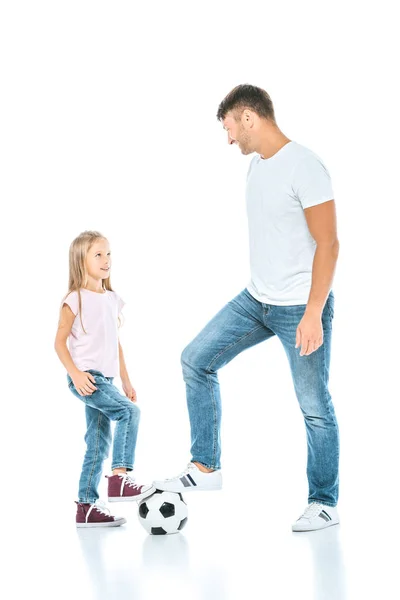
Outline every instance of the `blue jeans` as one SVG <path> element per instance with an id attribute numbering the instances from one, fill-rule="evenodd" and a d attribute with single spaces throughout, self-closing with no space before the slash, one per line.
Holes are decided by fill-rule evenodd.
<path id="1" fill-rule="evenodd" d="M 217 371 L 241 352 L 277 334 L 282 343 L 289 361 L 295 392 L 303 414 L 306 428 L 308 453 L 307 472 L 309 487 L 309 502 L 315 501 L 330 506 L 336 506 L 338 500 L 339 434 L 335 413 L 328 387 L 332 325 L 334 313 L 334 293 L 330 291 L 322 313 L 323 344 L 309 356 L 300 356 L 300 347 L 295 348 L 296 331 L 307 305 L 278 306 L 258 302 L 246 288 L 219 311 L 187 347 L 182 351 L 181 362 L 185 384 L 191 431 L 191 459 L 213 469 L 220 469 L 221 443 L 220 439 L 221 403 Z"/>
<path id="2" fill-rule="evenodd" d="M 94 376 L 97 389 L 91 395 L 81 396 L 77 391 L 69 374 L 67 374 L 68 386 L 72 393 L 85 403 L 87 430 L 85 437 L 87 447 L 79 483 L 78 502 L 93 503 L 99 498 L 98 487 L 101 477 L 104 460 L 108 457 L 112 439 L 111 430 L 111 421 L 116 421 L 114 435 L 112 459 L 112 469 L 123 467 L 129 471 L 133 470 L 134 458 L 140 415 L 140 409 L 113 385 L 113 377 L 105 377 L 99 370 L 87 370 Z"/>

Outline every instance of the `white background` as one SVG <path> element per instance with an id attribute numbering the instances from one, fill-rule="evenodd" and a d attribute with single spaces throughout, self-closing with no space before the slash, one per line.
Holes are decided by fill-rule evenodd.
<path id="1" fill-rule="evenodd" d="M 396 85 L 398 34 L 392 2 L 192 2 L 12 1 L 2 3 L 0 17 L 2 261 L 2 426 L 4 505 L 11 531 L 8 546 L 15 570 L 13 594 L 40 584 L 43 597 L 112 598 L 165 596 L 227 599 L 265 593 L 275 598 L 353 598 L 369 592 L 397 598 L 390 545 L 399 532 L 397 506 L 399 493 L 398 318 L 398 183 L 399 93 Z M 109 239 L 113 256 L 112 286 L 126 301 L 120 339 L 142 412 L 136 461 L 138 478 L 145 481 L 175 475 L 189 461 L 189 427 L 179 354 L 216 312 L 246 286 L 250 275 L 244 189 L 250 156 L 244 157 L 236 146 L 231 147 L 215 113 L 221 100 L 239 82 L 265 87 L 273 101 L 278 124 L 285 135 L 320 154 L 331 174 L 337 207 L 340 254 L 334 283 L 335 305 L 330 387 L 341 432 L 340 527 L 314 534 L 291 535 L 290 526 L 307 504 L 305 431 L 283 349 L 276 338 L 243 353 L 219 372 L 223 406 L 223 493 L 189 498 L 189 522 L 183 534 L 160 542 L 148 537 L 137 522 L 134 507 L 122 507 L 130 521 L 124 529 L 78 538 L 74 526 L 76 489 L 84 450 L 84 408 L 67 388 L 65 371 L 53 349 L 60 300 L 67 291 L 69 243 L 84 229 L 98 229 Z"/>

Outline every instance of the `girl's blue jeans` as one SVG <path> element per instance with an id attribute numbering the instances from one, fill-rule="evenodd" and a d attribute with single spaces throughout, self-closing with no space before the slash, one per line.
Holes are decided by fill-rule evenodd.
<path id="1" fill-rule="evenodd" d="M 69 374 L 67 374 L 68 386 L 72 393 L 85 403 L 87 430 L 85 436 L 85 441 L 87 446 L 80 477 L 78 494 L 79 502 L 88 503 L 93 503 L 99 498 L 98 489 L 103 467 L 104 460 L 108 457 L 112 441 L 111 426 L 111 420 L 116 422 L 114 434 L 112 457 L 112 469 L 123 467 L 129 471 L 133 469 L 135 452 L 140 414 L 140 409 L 113 385 L 113 377 L 106 377 L 99 371 L 91 369 L 87 371 L 94 376 L 97 389 L 91 395 L 81 396 L 77 391 Z"/>

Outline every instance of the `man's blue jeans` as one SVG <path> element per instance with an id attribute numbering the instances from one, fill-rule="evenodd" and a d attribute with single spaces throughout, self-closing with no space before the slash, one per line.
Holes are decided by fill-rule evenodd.
<path id="1" fill-rule="evenodd" d="M 85 403 L 87 430 L 85 437 L 87 447 L 79 483 L 78 502 L 87 503 L 93 503 L 99 498 L 98 489 L 103 467 L 104 460 L 108 457 L 112 439 L 111 428 L 111 421 L 116 421 L 114 435 L 112 459 L 112 469 L 123 467 L 129 471 L 133 470 L 134 458 L 140 415 L 140 408 L 121 393 L 113 383 L 113 377 L 106 377 L 99 371 L 91 369 L 87 371 L 94 376 L 97 389 L 91 395 L 81 396 L 77 391 L 68 373 L 67 375 L 68 385 L 73 394 Z"/>
<path id="2" fill-rule="evenodd" d="M 306 305 L 277 306 L 258 302 L 246 288 L 218 312 L 182 353 L 181 360 L 186 390 L 191 429 L 191 459 L 215 470 L 221 468 L 220 462 L 221 446 L 220 441 L 221 401 L 217 371 L 241 352 L 277 334 L 282 343 L 289 361 L 295 392 L 305 420 L 308 452 L 307 473 L 309 485 L 309 502 L 315 501 L 330 506 L 336 506 L 338 499 L 339 433 L 334 409 L 328 387 L 332 325 L 334 313 L 334 293 L 330 291 L 322 313 L 323 343 L 317 350 L 307 356 L 300 356 L 301 347 L 295 348 L 297 328 L 305 312 Z"/>

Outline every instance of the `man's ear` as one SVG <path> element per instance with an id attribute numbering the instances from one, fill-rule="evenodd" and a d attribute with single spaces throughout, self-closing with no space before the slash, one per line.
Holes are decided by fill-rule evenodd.
<path id="1" fill-rule="evenodd" d="M 251 128 L 254 126 L 255 120 L 255 113 L 254 113 L 248 109 L 244 109 L 242 116 L 242 121 L 246 126 L 247 128 Z"/>

